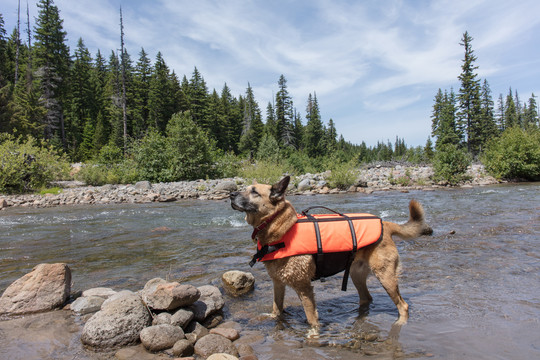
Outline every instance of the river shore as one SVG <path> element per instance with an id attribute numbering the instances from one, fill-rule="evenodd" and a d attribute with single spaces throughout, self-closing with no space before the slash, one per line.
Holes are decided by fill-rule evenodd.
<path id="1" fill-rule="evenodd" d="M 179 201 L 183 199 L 222 200 L 228 198 L 229 192 L 240 190 L 251 183 L 248 180 L 236 177 L 226 179 L 186 181 L 166 183 L 151 183 L 147 181 L 142 181 L 135 184 L 120 185 L 86 186 L 83 182 L 71 181 L 61 181 L 51 184 L 63 188 L 59 194 L 42 194 L 6 195 L 0 194 L 0 210 L 12 207 L 47 207 L 82 204 L 86 205 L 105 204 L 166 202 Z M 409 166 L 399 165 L 391 166 L 376 165 L 358 169 L 356 180 L 348 189 L 331 188 L 329 184 L 330 171 L 318 174 L 307 174 L 293 177 L 289 190 L 289 194 L 331 194 L 347 192 L 360 192 L 368 194 L 378 191 L 387 191 L 391 190 L 404 191 L 412 190 L 442 188 L 451 186 L 443 182 L 436 182 L 432 181 L 433 169 L 429 166 Z M 470 179 L 458 186 L 462 187 L 484 186 L 499 183 L 496 179 L 486 174 L 483 165 L 476 164 L 469 167 L 467 174 Z"/>

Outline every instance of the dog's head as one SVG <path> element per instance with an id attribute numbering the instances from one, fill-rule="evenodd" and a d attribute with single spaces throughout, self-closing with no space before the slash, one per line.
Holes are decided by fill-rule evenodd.
<path id="1" fill-rule="evenodd" d="M 285 201 L 285 194 L 290 181 L 290 176 L 286 176 L 274 185 L 259 184 L 255 183 L 249 186 L 242 192 L 233 192 L 230 194 L 231 204 L 232 208 L 246 213 L 246 220 L 252 225 L 257 224 L 258 221 L 266 216 L 276 212 L 281 202 Z"/>

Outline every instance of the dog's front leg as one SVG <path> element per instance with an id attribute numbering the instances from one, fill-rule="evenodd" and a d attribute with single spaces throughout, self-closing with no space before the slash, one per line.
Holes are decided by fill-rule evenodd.
<path id="1" fill-rule="evenodd" d="M 277 318 L 278 317 L 282 315 L 284 307 L 284 299 L 286 287 L 284 283 L 278 280 L 273 280 L 274 291 L 273 312 L 273 316 Z"/>
<path id="2" fill-rule="evenodd" d="M 310 332 L 311 335 L 318 335 L 319 326 L 318 315 L 314 296 L 313 287 L 311 284 L 309 284 L 295 289 L 302 303 L 306 316 L 308 323 L 311 325 L 312 329 Z"/>

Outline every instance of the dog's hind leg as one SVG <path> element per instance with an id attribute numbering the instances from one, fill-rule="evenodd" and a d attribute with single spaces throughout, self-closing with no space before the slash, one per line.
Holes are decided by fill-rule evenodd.
<path id="1" fill-rule="evenodd" d="M 359 304 L 361 308 L 369 305 L 372 301 L 372 297 L 370 294 L 366 284 L 366 280 L 370 272 L 369 267 L 361 260 L 355 260 L 351 265 L 350 271 L 350 275 L 353 282 L 358 292 L 359 296 Z"/>
<path id="2" fill-rule="evenodd" d="M 374 274 L 378 279 L 398 309 L 399 317 L 395 324 L 405 324 L 408 319 L 408 305 L 404 300 L 400 294 L 398 283 L 397 270 L 399 262 L 399 258 L 395 245 L 387 248 L 386 256 L 383 258 L 376 256 L 378 251 L 374 251 L 375 259 L 372 255 L 370 259 L 370 266 Z"/>

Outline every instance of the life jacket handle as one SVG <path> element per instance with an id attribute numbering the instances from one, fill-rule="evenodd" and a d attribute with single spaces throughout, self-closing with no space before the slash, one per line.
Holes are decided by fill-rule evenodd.
<path id="1" fill-rule="evenodd" d="M 308 207 L 308 208 L 302 211 L 302 215 L 307 216 L 309 211 L 313 210 L 314 209 L 324 209 L 339 215 L 342 216 L 344 216 L 344 214 L 332 209 L 322 206 L 311 206 L 313 207 Z"/>

